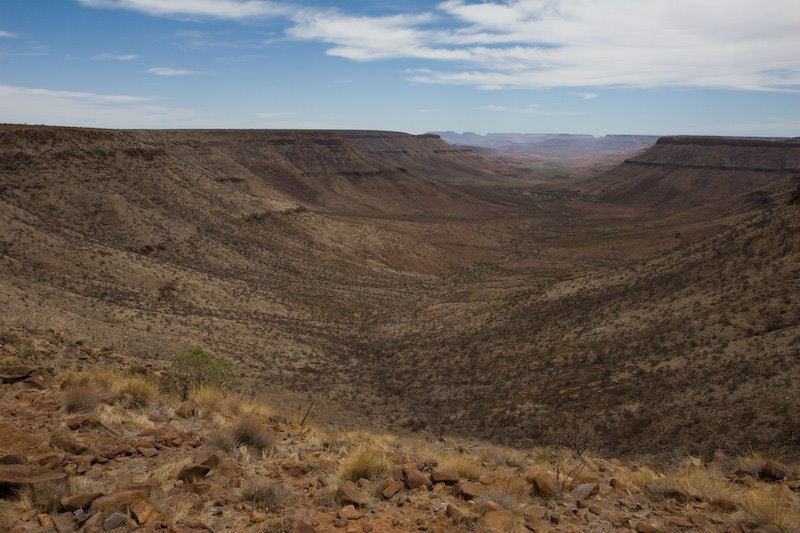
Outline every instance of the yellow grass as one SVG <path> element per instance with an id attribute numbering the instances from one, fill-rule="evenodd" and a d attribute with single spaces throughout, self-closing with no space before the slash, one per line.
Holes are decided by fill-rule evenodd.
<path id="1" fill-rule="evenodd" d="M 771 486 L 769 487 L 759 487 L 750 491 L 740 499 L 741 510 L 747 520 L 755 525 L 773 525 L 786 531 L 793 527 L 800 525 L 800 498 L 784 486 Z"/>
<path id="2" fill-rule="evenodd" d="M 695 466 L 691 461 L 687 460 L 674 470 L 668 472 L 661 478 L 649 484 L 648 488 L 651 493 L 656 495 L 665 493 L 671 490 L 675 490 L 685 493 L 691 497 L 698 497 L 704 500 L 711 500 L 719 498 L 731 499 L 735 494 L 735 489 L 732 483 L 726 480 L 722 474 L 715 465 Z"/>
<path id="3" fill-rule="evenodd" d="M 389 470 L 389 464 L 384 450 L 374 445 L 367 444 L 359 447 L 349 456 L 342 461 L 341 466 L 341 477 L 355 482 L 362 478 L 372 480 L 378 479 Z"/>
<path id="4" fill-rule="evenodd" d="M 447 454 L 439 456 L 438 460 L 439 465 L 437 469 L 456 475 L 460 478 L 471 480 L 477 479 L 483 472 L 483 467 L 481 462 L 476 458 L 472 456 L 464 454 Z"/>

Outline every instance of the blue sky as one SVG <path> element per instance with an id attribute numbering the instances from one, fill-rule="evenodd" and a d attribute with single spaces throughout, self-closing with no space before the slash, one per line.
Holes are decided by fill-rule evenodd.
<path id="1" fill-rule="evenodd" d="M 428 131 L 614 133 L 800 136 L 800 9 L 796 0 L 561 0 L 330 1 L 200 0 L 0 0 L 0 122 L 116 127 L 189 128 L 195 127 L 388 129 L 418 133 Z"/>

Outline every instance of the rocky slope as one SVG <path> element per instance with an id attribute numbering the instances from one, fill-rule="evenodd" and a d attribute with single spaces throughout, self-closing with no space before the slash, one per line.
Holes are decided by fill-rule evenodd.
<path id="1" fill-rule="evenodd" d="M 0 529 L 16 533 L 48 531 L 167 531 L 177 533 L 230 530 L 299 533 L 349 532 L 450 531 L 522 532 L 631 531 L 650 533 L 682 531 L 724 531 L 732 533 L 796 533 L 800 524 L 800 475 L 797 467 L 754 455 L 738 458 L 718 454 L 706 461 L 691 456 L 666 465 L 611 460 L 586 452 L 580 439 L 569 439 L 554 447 L 523 450 L 496 447 L 483 442 L 342 430 L 329 426 L 310 405 L 303 415 L 289 416 L 282 405 L 274 406 L 209 386 L 194 389 L 187 402 L 155 388 L 163 376 L 161 365 L 144 365 L 125 353 L 111 353 L 49 333 L 11 329 L 0 332 L 5 360 L 24 357 L 28 365 L 7 364 L 0 369 Z"/>
<path id="2" fill-rule="evenodd" d="M 793 185 L 792 179 L 800 173 L 800 139 L 740 139 L 686 136 L 661 138 L 654 147 L 630 159 L 604 174 L 583 183 L 586 191 L 602 200 L 628 205 L 668 208 L 685 208 L 700 205 L 717 203 L 732 206 L 750 202 L 769 203 L 772 196 L 786 193 Z"/>

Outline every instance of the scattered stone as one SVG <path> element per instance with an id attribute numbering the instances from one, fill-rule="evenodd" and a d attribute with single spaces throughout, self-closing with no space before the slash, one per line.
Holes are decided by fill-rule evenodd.
<path id="1" fill-rule="evenodd" d="M 158 450 L 154 447 L 150 446 L 141 446 L 137 448 L 138 452 L 145 457 L 150 458 L 155 456 L 158 454 Z"/>
<path id="2" fill-rule="evenodd" d="M 0 456 L 0 465 L 12 465 L 10 464 L 20 465 L 27 464 L 28 462 L 27 458 L 20 454 L 15 453 L 3 454 L 5 455 Z"/>
<path id="3" fill-rule="evenodd" d="M 511 531 L 513 524 L 514 516 L 511 511 L 504 510 L 500 511 L 490 511 L 486 513 L 483 518 L 484 527 L 489 531 L 506 532 Z"/>
<path id="4" fill-rule="evenodd" d="M 755 529 L 750 532 L 752 533 L 783 533 L 783 530 L 773 525 L 769 525 L 765 524 L 759 526 Z"/>
<path id="5" fill-rule="evenodd" d="M 194 416 L 196 411 L 196 406 L 193 402 L 189 401 L 184 401 L 175 411 L 177 415 L 183 418 L 190 418 Z"/>
<path id="6" fill-rule="evenodd" d="M 460 482 L 453 486 L 453 493 L 455 496 L 459 496 L 466 500 L 470 500 L 477 499 L 484 495 L 487 491 L 486 487 L 479 483 L 473 482 Z"/>
<path id="7" fill-rule="evenodd" d="M 80 439 L 77 438 L 70 435 L 62 434 L 54 434 L 50 440 L 50 445 L 73 455 L 81 455 L 89 449 L 89 445 Z"/>
<path id="8" fill-rule="evenodd" d="M 661 533 L 661 529 L 655 525 L 648 522 L 641 521 L 636 524 L 635 529 L 637 533 Z"/>
<path id="9" fill-rule="evenodd" d="M 538 522 L 542 520 L 547 516 L 547 510 L 544 506 L 534 505 L 527 508 L 524 515 L 526 521 L 530 523 L 534 523 Z"/>
<path id="10" fill-rule="evenodd" d="M 120 512 L 115 512 L 105 519 L 103 523 L 104 530 L 111 530 L 121 526 L 125 523 L 128 518 L 127 514 Z"/>
<path id="11" fill-rule="evenodd" d="M 6 493 L 23 488 L 23 487 L 64 480 L 67 475 L 63 472 L 58 472 L 40 466 L 27 464 L 10 464 L 6 465 L 0 465 L 0 493 Z"/>
<path id="12" fill-rule="evenodd" d="M 202 447 L 193 455 L 192 463 L 207 466 L 212 469 L 216 469 L 220 462 L 220 457 L 216 448 L 208 447 Z"/>
<path id="13" fill-rule="evenodd" d="M 40 527 L 47 529 L 54 527 L 54 524 L 52 519 L 49 515 L 45 514 L 39 514 L 37 517 L 37 521 Z"/>
<path id="14" fill-rule="evenodd" d="M 691 520 L 683 517 L 670 517 L 667 521 L 667 523 L 678 527 L 685 528 L 691 528 L 696 527 Z"/>
<path id="15" fill-rule="evenodd" d="M 558 488 L 554 480 L 545 475 L 540 474 L 532 475 L 529 480 L 532 485 L 534 494 L 546 498 L 555 498 L 559 492 Z"/>
<path id="16" fill-rule="evenodd" d="M 90 511 L 102 511 L 105 513 L 110 513 L 126 511 L 132 507 L 134 503 L 140 500 L 146 500 L 146 496 L 143 491 L 135 490 L 121 491 L 94 499 L 89 507 Z"/>
<path id="17" fill-rule="evenodd" d="M 383 497 L 387 499 L 391 498 L 400 492 L 404 487 L 403 483 L 395 480 L 389 483 L 389 484 L 382 492 Z"/>
<path id="18" fill-rule="evenodd" d="M 352 504 L 345 506 L 341 508 L 337 514 L 338 518 L 343 518 L 349 520 L 355 520 L 360 519 L 361 515 L 355 508 Z"/>
<path id="19" fill-rule="evenodd" d="M 188 483 L 204 478 L 211 470 L 209 466 L 201 464 L 189 464 L 182 469 L 177 475 L 177 479 L 182 481 Z"/>
<path id="20" fill-rule="evenodd" d="M 443 483 L 447 485 L 453 485 L 459 482 L 458 476 L 448 472 L 437 470 L 433 470 L 431 473 L 431 481 L 434 483 Z"/>
<path id="21" fill-rule="evenodd" d="M 359 492 L 353 481 L 346 481 L 338 487 L 336 494 L 336 500 L 343 504 L 352 504 L 356 506 L 365 505 L 366 501 L 364 497 Z"/>
<path id="22" fill-rule="evenodd" d="M 265 522 L 267 518 L 267 514 L 263 512 L 256 510 L 255 510 L 251 513 L 250 518 L 250 522 L 255 523 L 261 523 Z"/>
<path id="23" fill-rule="evenodd" d="M 34 367 L 23 365 L 17 365 L 13 366 L 0 367 L 0 380 L 4 383 L 12 383 L 26 379 L 38 370 Z"/>
<path id="24" fill-rule="evenodd" d="M 155 507 L 145 500 L 136 501 L 131 508 L 131 514 L 138 524 L 142 525 L 156 517 L 158 513 Z"/>
<path id="25" fill-rule="evenodd" d="M 403 470 L 403 476 L 407 486 L 411 490 L 413 490 L 421 487 L 425 487 L 429 490 L 431 490 L 433 486 L 428 476 L 424 473 L 420 471 L 415 467 L 405 467 Z"/>
<path id="26" fill-rule="evenodd" d="M 711 507 L 719 509 L 723 511 L 727 511 L 729 512 L 736 511 L 738 507 L 736 503 L 732 500 L 727 498 L 715 498 L 710 501 Z"/>
<path id="27" fill-rule="evenodd" d="M 477 514 L 467 509 L 465 509 L 453 503 L 448 503 L 447 507 L 445 512 L 447 516 L 457 523 L 462 522 L 468 522 L 477 520 L 479 517 Z"/>
<path id="28" fill-rule="evenodd" d="M 765 463 L 760 470 L 758 474 L 760 478 L 773 481 L 779 481 L 783 480 L 786 475 L 785 470 L 779 464 L 775 462 L 770 460 Z"/>
<path id="29" fill-rule="evenodd" d="M 346 519 L 340 518 L 336 518 L 333 522 L 334 527 L 339 528 L 344 528 L 348 526 L 349 526 L 349 521 Z"/>
<path id="30" fill-rule="evenodd" d="M 316 533 L 316 531 L 311 525 L 299 520 L 295 520 L 290 527 L 289 533 Z"/>
<path id="31" fill-rule="evenodd" d="M 586 483 L 577 486 L 571 493 L 572 497 L 577 500 L 584 500 L 597 493 L 599 486 L 597 483 Z"/>
<path id="32" fill-rule="evenodd" d="M 89 507 L 93 501 L 99 497 L 103 496 L 103 492 L 89 492 L 87 493 L 83 493 L 71 496 L 65 496 L 60 499 L 61 508 L 66 511 L 73 512 L 81 509 L 85 509 Z"/>

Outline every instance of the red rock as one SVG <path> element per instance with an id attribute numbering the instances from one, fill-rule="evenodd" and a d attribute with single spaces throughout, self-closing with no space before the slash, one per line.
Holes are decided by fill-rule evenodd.
<path id="1" fill-rule="evenodd" d="M 131 514 L 138 524 L 141 525 L 152 520 L 158 513 L 154 506 L 144 500 L 139 500 L 134 503 L 131 508 Z"/>
<path id="2" fill-rule="evenodd" d="M 660 528 L 653 524 L 643 521 L 639 521 L 636 525 L 635 529 L 637 533 L 661 533 L 662 531 Z"/>
<path id="3" fill-rule="evenodd" d="M 711 500 L 710 505 L 715 508 L 725 511 L 735 511 L 738 507 L 736 503 L 732 500 L 727 498 L 716 498 Z"/>
<path id="4" fill-rule="evenodd" d="M 253 523 L 261 523 L 265 522 L 267 518 L 267 514 L 263 512 L 255 510 L 251 513 L 250 520 Z"/>
<path id="5" fill-rule="evenodd" d="M 27 464 L 28 462 L 27 458 L 20 454 L 14 453 L 5 454 L 0 457 L 0 464 L 4 465 L 13 464 Z"/>
<path id="6" fill-rule="evenodd" d="M 483 521 L 484 526 L 488 531 L 505 532 L 510 532 L 513 525 L 514 517 L 513 512 L 504 510 L 502 511 L 490 511 L 484 514 Z"/>
<path id="7" fill-rule="evenodd" d="M 144 492 L 135 490 L 129 491 L 120 491 L 104 496 L 99 497 L 94 500 L 89 507 L 90 511 L 101 511 L 107 514 L 118 512 L 125 512 L 132 507 L 135 502 L 142 500 L 146 500 L 146 496 Z"/>
<path id="8" fill-rule="evenodd" d="M 404 487 L 403 483 L 395 480 L 389 483 L 389 484 L 382 492 L 383 497 L 387 499 L 391 498 L 400 492 Z"/>
<path id="9" fill-rule="evenodd" d="M 534 505 L 526 509 L 524 516 L 526 521 L 534 524 L 539 521 L 543 520 L 547 514 L 547 510 L 544 506 Z"/>
<path id="10" fill-rule="evenodd" d="M 184 401 L 175 411 L 177 415 L 183 418 L 190 418 L 194 416 L 196 411 L 196 406 L 193 402 L 189 401 Z"/>
<path id="11" fill-rule="evenodd" d="M 338 488 L 336 494 L 336 500 L 344 504 L 352 504 L 356 506 L 366 505 L 366 500 L 359 492 L 353 481 L 344 481 Z"/>
<path id="12" fill-rule="evenodd" d="M 689 516 L 689 520 L 691 521 L 693 525 L 699 528 L 705 527 L 710 521 L 709 517 L 701 513 L 696 513 Z"/>
<path id="13" fill-rule="evenodd" d="M 670 517 L 667 521 L 667 523 L 678 527 L 685 528 L 691 528 L 695 527 L 694 523 L 689 519 L 682 517 Z"/>
<path id="14" fill-rule="evenodd" d="M 72 430 L 76 430 L 83 427 L 92 428 L 105 427 L 95 414 L 87 413 L 69 418 L 66 422 L 67 427 Z"/>
<path id="15" fill-rule="evenodd" d="M 316 530 L 310 525 L 305 522 L 299 520 L 295 520 L 290 526 L 289 533 L 316 533 Z"/>
<path id="16" fill-rule="evenodd" d="M 546 498 L 555 498 L 559 493 L 558 487 L 554 480 L 545 475 L 540 474 L 536 474 L 528 478 L 532 485 L 534 494 Z"/>
<path id="17" fill-rule="evenodd" d="M 87 493 L 83 493 L 71 496 L 65 496 L 60 499 L 61 508 L 66 511 L 73 512 L 79 509 L 85 509 L 89 507 L 93 501 L 99 497 L 103 496 L 103 492 L 89 492 Z"/>
<path id="18" fill-rule="evenodd" d="M 785 471 L 782 466 L 775 462 L 770 460 L 765 463 L 762 467 L 759 472 L 759 477 L 763 479 L 774 481 L 779 481 L 783 480 L 786 475 Z"/>
<path id="19" fill-rule="evenodd" d="M 63 472 L 57 472 L 40 466 L 27 464 L 23 465 L 17 464 L 11 464 L 9 465 L 0 465 L 0 492 L 7 492 L 27 486 L 64 480 L 67 475 Z"/>
<path id="20" fill-rule="evenodd" d="M 209 466 L 198 464 L 189 464 L 182 469 L 177 475 L 177 479 L 185 482 L 187 484 L 202 478 L 212 470 Z"/>
<path id="21" fill-rule="evenodd" d="M 62 434 L 54 434 L 50 440 L 50 445 L 57 448 L 61 449 L 70 454 L 79 455 L 85 452 L 89 449 L 89 445 L 82 440 L 70 435 Z"/>
<path id="22" fill-rule="evenodd" d="M 456 475 L 449 472 L 442 471 L 438 470 L 431 471 L 431 479 L 433 483 L 444 483 L 447 485 L 453 485 L 458 483 L 459 479 Z"/>
<path id="23" fill-rule="evenodd" d="M 432 488 L 432 484 L 427 475 L 420 471 L 415 467 L 407 467 L 403 469 L 403 476 L 407 486 L 411 490 L 425 486 L 430 491 Z"/>
<path id="24" fill-rule="evenodd" d="M 197 450 L 193 457 L 192 461 L 194 464 L 198 464 L 210 467 L 212 469 L 216 469 L 220 462 L 219 450 L 212 447 L 202 447 Z"/>
<path id="25" fill-rule="evenodd" d="M 23 365 L 17 365 L 15 366 L 10 366 L 0 367 L 0 379 L 4 383 L 11 383 L 25 379 L 38 370 L 34 367 Z"/>
<path id="26" fill-rule="evenodd" d="M 469 522 L 477 520 L 479 517 L 477 514 L 469 510 L 463 508 L 453 503 L 448 503 L 446 510 L 446 515 L 452 519 L 455 523 L 464 522 Z"/>
<path id="27" fill-rule="evenodd" d="M 337 514 L 338 518 L 343 518 L 349 520 L 356 520 L 362 516 L 355 508 L 352 504 L 345 506 L 341 508 Z"/>
<path id="28" fill-rule="evenodd" d="M 140 454 L 148 458 L 156 456 L 158 452 L 154 447 L 150 446 L 141 446 L 137 448 L 137 449 Z"/>
<path id="29" fill-rule="evenodd" d="M 597 493 L 599 486 L 597 483 L 586 483 L 577 486 L 571 493 L 572 497 L 577 500 L 584 500 L 589 497 Z"/>
<path id="30" fill-rule="evenodd" d="M 477 499 L 486 494 L 487 490 L 485 486 L 475 482 L 461 482 L 453 486 L 453 493 L 455 496 L 459 496 L 467 500 Z"/>

